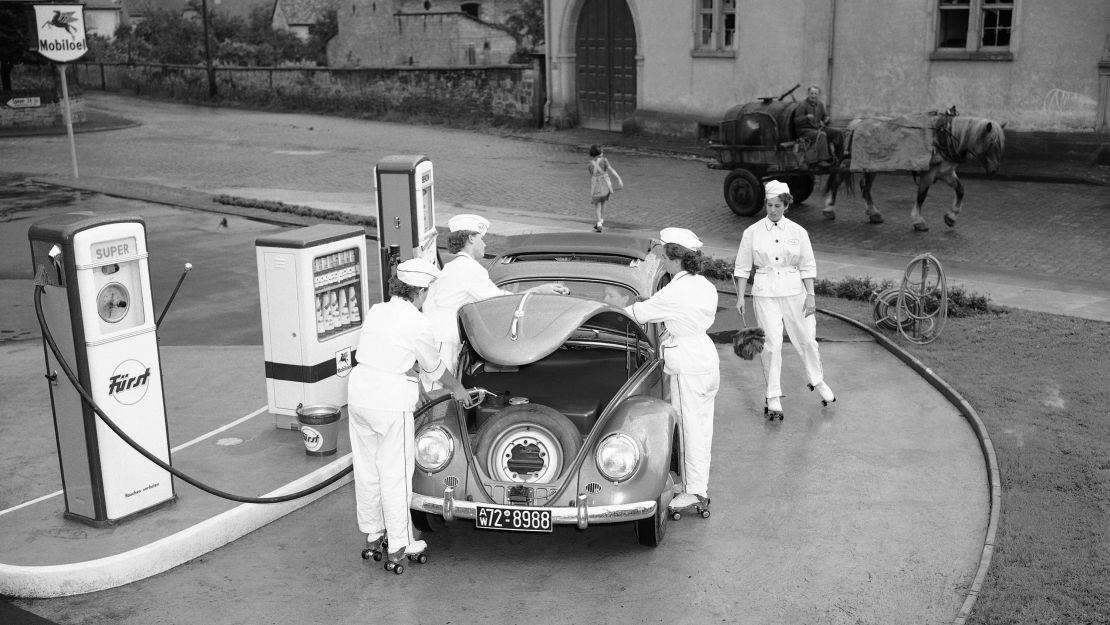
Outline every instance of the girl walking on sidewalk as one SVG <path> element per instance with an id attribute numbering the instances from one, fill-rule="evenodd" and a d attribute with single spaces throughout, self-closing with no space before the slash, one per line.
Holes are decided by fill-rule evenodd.
<path id="1" fill-rule="evenodd" d="M 623 182 L 617 172 L 610 163 L 597 144 L 591 146 L 589 153 L 591 158 L 588 168 L 591 175 L 591 203 L 596 207 L 596 224 L 594 228 L 594 232 L 602 232 L 604 221 L 604 208 L 605 204 L 615 190 L 623 188 Z M 618 186 L 614 188 L 609 174 L 616 178 Z"/>

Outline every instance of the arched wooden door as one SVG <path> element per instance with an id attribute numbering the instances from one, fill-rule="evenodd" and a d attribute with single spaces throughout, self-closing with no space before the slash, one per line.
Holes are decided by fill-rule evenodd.
<path id="1" fill-rule="evenodd" d="M 621 122 L 632 115 L 636 108 L 636 35 L 631 13 L 625 0 L 585 0 L 579 13 L 576 35 L 576 81 L 578 112 L 581 127 L 617 131 L 621 131 Z"/>

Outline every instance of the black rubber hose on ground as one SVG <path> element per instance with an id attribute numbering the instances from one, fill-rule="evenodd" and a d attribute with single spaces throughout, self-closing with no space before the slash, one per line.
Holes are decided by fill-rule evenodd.
<path id="1" fill-rule="evenodd" d="M 65 374 L 84 401 L 111 430 L 138 453 L 156 465 L 174 476 L 199 489 L 221 498 L 242 503 L 263 504 L 283 503 L 309 495 L 329 486 L 352 472 L 353 466 L 346 467 L 323 482 L 297 492 L 271 497 L 253 497 L 234 494 L 210 486 L 176 469 L 141 446 L 112 421 L 96 403 L 90 393 L 82 385 L 70 366 L 61 353 L 49 329 L 42 310 L 41 297 L 45 289 L 42 282 L 37 277 L 34 298 L 35 311 L 45 340 Z M 435 405 L 452 398 L 449 393 L 422 406 L 415 412 L 414 417 L 420 415 Z"/>

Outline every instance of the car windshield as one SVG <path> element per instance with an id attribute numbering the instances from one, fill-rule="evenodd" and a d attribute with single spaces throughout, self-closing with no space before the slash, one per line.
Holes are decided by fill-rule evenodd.
<path id="1" fill-rule="evenodd" d="M 613 283 L 596 281 L 576 280 L 559 280 L 558 282 L 570 289 L 570 295 L 607 303 L 618 308 L 623 308 L 637 301 L 637 295 L 633 290 L 625 286 Z M 546 278 L 545 280 L 526 280 L 501 284 L 500 287 L 514 293 L 520 293 L 536 286 L 552 281 Z"/>

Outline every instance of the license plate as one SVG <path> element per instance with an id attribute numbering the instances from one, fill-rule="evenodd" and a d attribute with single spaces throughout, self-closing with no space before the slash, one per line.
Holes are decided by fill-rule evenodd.
<path id="1" fill-rule="evenodd" d="M 511 506 L 477 506 L 476 527 L 480 529 L 489 529 L 530 532 L 553 532 L 553 527 L 551 511 L 548 509 Z"/>

